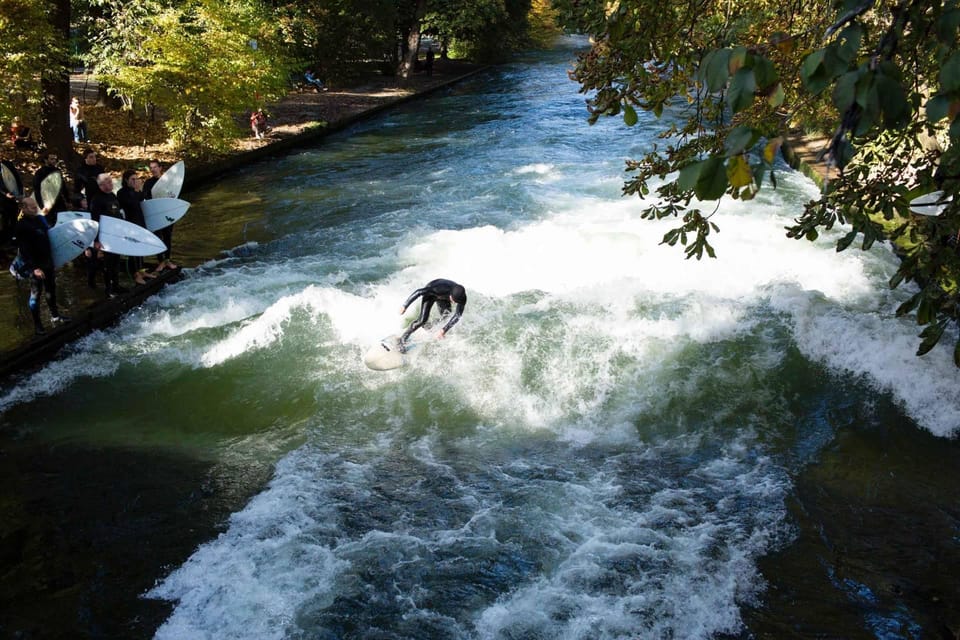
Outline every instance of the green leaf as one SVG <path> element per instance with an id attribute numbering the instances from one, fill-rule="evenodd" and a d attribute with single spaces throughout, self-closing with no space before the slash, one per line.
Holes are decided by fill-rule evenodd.
<path id="1" fill-rule="evenodd" d="M 852 106 L 855 100 L 856 92 L 856 84 L 861 74 L 860 70 L 854 70 L 846 73 L 838 79 L 834 88 L 832 98 L 834 104 L 840 112 L 844 112 Z"/>
<path id="2" fill-rule="evenodd" d="M 751 106 L 756 90 L 756 83 L 753 70 L 744 68 L 737 71 L 734 75 L 730 85 L 728 95 L 732 111 L 736 113 L 748 108 Z"/>
<path id="3" fill-rule="evenodd" d="M 771 61 L 765 57 L 757 55 L 753 55 L 750 60 L 756 81 L 756 85 L 763 91 L 774 84 L 778 81 L 778 75 L 776 69 Z"/>
<path id="4" fill-rule="evenodd" d="M 909 114 L 905 91 L 899 81 L 886 74 L 878 74 L 876 81 L 876 87 L 881 109 L 883 113 L 883 120 L 885 127 L 894 128 L 903 123 Z"/>
<path id="5" fill-rule="evenodd" d="M 693 190 L 699 178 L 705 162 L 699 161 L 688 164 L 680 169 L 679 175 L 677 179 L 677 185 L 681 191 L 688 191 Z"/>
<path id="6" fill-rule="evenodd" d="M 729 66 L 730 50 L 726 49 L 716 49 L 707 54 L 700 69 L 700 79 L 706 83 L 707 87 L 710 92 L 716 92 L 725 87 L 729 78 Z"/>
<path id="7" fill-rule="evenodd" d="M 741 153 L 751 147 L 759 139 L 759 134 L 753 129 L 744 125 L 740 125 L 731 130 L 727 135 L 725 142 L 725 148 L 727 157 Z"/>
<path id="8" fill-rule="evenodd" d="M 772 108 L 776 108 L 782 105 L 785 99 L 785 94 L 782 83 L 777 83 L 775 88 L 768 97 L 768 103 Z"/>
<path id="9" fill-rule="evenodd" d="M 942 320 L 929 326 L 921 333 L 922 341 L 919 347 L 916 356 L 922 356 L 929 352 L 939 341 L 943 334 L 947 324 L 947 320 Z"/>
<path id="10" fill-rule="evenodd" d="M 852 23 L 842 31 L 837 41 L 836 52 L 837 56 L 846 64 L 850 64 L 856 57 L 863 35 L 863 29 L 857 23 Z"/>
<path id="11" fill-rule="evenodd" d="M 837 252 L 843 251 L 849 247 L 855 239 L 858 232 L 854 230 L 849 232 L 842 238 L 837 242 Z"/>
<path id="12" fill-rule="evenodd" d="M 960 52 L 954 52 L 942 67 L 939 76 L 940 83 L 944 92 L 951 92 L 960 90 Z"/>
<path id="13" fill-rule="evenodd" d="M 739 46 L 741 47 L 736 47 L 731 50 L 728 62 L 728 74 L 734 74 L 742 68 L 743 68 L 746 62 L 747 52 L 746 48 Z"/>
<path id="14" fill-rule="evenodd" d="M 933 304 L 929 298 L 923 297 L 920 301 L 917 310 L 917 322 L 921 325 L 926 325 L 934 318 L 934 311 Z"/>
<path id="15" fill-rule="evenodd" d="M 955 145 L 960 139 L 960 117 L 955 117 L 949 129 L 949 133 L 950 137 Z"/>
<path id="16" fill-rule="evenodd" d="M 718 156 L 713 156 L 702 162 L 703 166 L 701 170 L 695 186 L 694 191 L 697 197 L 702 200 L 715 200 L 721 198 L 725 192 L 728 185 L 726 171 L 724 165 L 723 158 Z"/>
<path id="17" fill-rule="evenodd" d="M 896 308 L 895 314 L 897 317 L 901 317 L 911 312 L 916 308 L 922 297 L 922 292 L 918 292 Z"/>
<path id="18" fill-rule="evenodd" d="M 625 105 L 623 108 L 623 117 L 624 121 L 627 126 L 631 127 L 637 124 L 638 118 L 636 111 L 631 105 Z"/>
<path id="19" fill-rule="evenodd" d="M 928 101 L 926 106 L 927 114 L 927 118 L 930 123 L 935 123 L 946 117 L 949 113 L 952 100 L 946 95 L 940 94 L 934 96 Z"/>
<path id="20" fill-rule="evenodd" d="M 801 68 L 801 80 L 808 91 L 814 94 L 819 94 L 828 86 L 829 82 L 823 63 L 825 54 L 824 50 L 820 49 L 813 52 L 804 58 Z"/>

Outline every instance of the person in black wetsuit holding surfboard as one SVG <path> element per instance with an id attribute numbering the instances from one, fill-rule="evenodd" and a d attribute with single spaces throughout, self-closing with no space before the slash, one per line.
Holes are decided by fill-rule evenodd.
<path id="1" fill-rule="evenodd" d="M 405 351 L 405 342 L 414 331 L 426 324 L 434 303 L 441 309 L 441 316 L 450 312 L 452 304 L 456 304 L 456 309 L 436 336 L 441 340 L 449 330 L 458 322 L 461 317 L 467 301 L 465 288 L 461 285 L 447 279 L 435 279 L 412 293 L 405 302 L 400 311 L 401 315 L 405 313 L 410 304 L 419 297 L 422 297 L 419 317 L 409 326 L 400 339 L 399 346 L 401 353 Z"/>
<path id="2" fill-rule="evenodd" d="M 39 298 L 45 293 L 51 317 L 51 321 L 56 324 L 70 319 L 59 315 L 56 292 L 56 279 L 48 233 L 50 226 L 33 197 L 24 197 L 21 204 L 23 214 L 16 227 L 16 236 L 18 248 L 18 257 L 11 270 L 18 279 L 30 280 L 29 308 L 34 324 L 36 336 L 44 335 L 45 331 L 40 317 Z"/>

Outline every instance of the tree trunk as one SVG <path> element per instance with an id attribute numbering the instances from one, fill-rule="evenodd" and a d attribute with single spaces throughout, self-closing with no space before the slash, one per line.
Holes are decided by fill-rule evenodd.
<path id="1" fill-rule="evenodd" d="M 426 12 L 426 8 L 427 0 L 417 0 L 414 18 L 407 35 L 407 50 L 403 60 L 401 62 L 399 76 L 404 79 L 408 78 L 414 73 L 418 52 L 420 40 L 420 24 L 422 19 Z"/>
<path id="2" fill-rule="evenodd" d="M 73 161 L 72 134 L 69 127 L 68 108 L 70 100 L 70 83 L 68 60 L 64 51 L 62 61 L 59 61 L 43 74 L 41 82 L 43 96 L 40 109 L 39 134 L 41 144 L 67 161 Z M 70 0 L 51 0 L 50 20 L 55 32 L 62 37 L 64 43 L 69 42 L 71 9 Z"/>

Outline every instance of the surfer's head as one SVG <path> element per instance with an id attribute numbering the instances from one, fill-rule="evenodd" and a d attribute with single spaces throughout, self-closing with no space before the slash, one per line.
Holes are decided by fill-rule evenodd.
<path id="1" fill-rule="evenodd" d="M 452 288 L 451 292 L 450 297 L 453 302 L 457 304 L 466 304 L 467 300 L 466 292 L 464 287 L 460 285 L 457 285 Z"/>
<path id="2" fill-rule="evenodd" d="M 31 196 L 26 196 L 21 201 L 21 209 L 24 215 L 35 216 L 39 214 L 39 207 L 35 198 Z"/>
<path id="3" fill-rule="evenodd" d="M 122 175 L 122 184 L 127 187 L 135 188 L 136 182 L 139 178 L 138 172 L 133 169 L 129 169 L 124 171 Z"/>
<path id="4" fill-rule="evenodd" d="M 97 184 L 100 189 L 105 193 L 109 193 L 113 191 L 113 176 L 109 173 L 100 173 L 97 178 Z"/>

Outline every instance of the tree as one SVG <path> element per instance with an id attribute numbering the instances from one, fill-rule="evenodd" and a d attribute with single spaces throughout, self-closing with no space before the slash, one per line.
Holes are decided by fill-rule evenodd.
<path id="1" fill-rule="evenodd" d="M 284 54 L 273 23 L 257 0 L 246 0 L 227 3 L 204 0 L 167 4 L 144 0 L 116 2 L 109 13 L 111 25 L 93 36 L 92 59 L 96 62 L 95 71 L 131 108 L 134 104 L 155 106 L 165 114 L 167 127 L 175 147 L 193 154 L 226 150 L 238 134 L 237 115 L 283 95 L 290 70 L 290 61 Z"/>
<path id="2" fill-rule="evenodd" d="M 621 114 L 628 127 L 636 123 L 638 109 L 660 116 L 667 110 L 682 117 L 663 124 L 664 145 L 641 159 L 628 162 L 624 194 L 649 195 L 651 178 L 665 180 L 657 191 L 664 203 L 645 208 L 647 218 L 678 217 L 683 224 L 664 235 L 663 243 L 684 245 L 688 257 L 715 256 L 708 237 L 719 228 L 709 214 L 690 204 L 695 197 L 704 204 L 725 197 L 751 199 L 767 180 L 775 187 L 773 162 L 784 138 L 796 127 L 824 128 L 831 134 L 827 157 L 841 170 L 830 191 L 808 204 L 787 236 L 815 240 L 820 230 L 848 224 L 848 232 L 836 245 L 842 251 L 858 240 L 865 250 L 880 240 L 892 242 L 903 259 L 891 287 L 913 280 L 921 289 L 897 310 L 899 315 L 914 312 L 922 330 L 918 356 L 930 350 L 960 314 L 960 260 L 955 247 L 960 227 L 960 159 L 957 154 L 960 121 L 960 52 L 957 47 L 960 11 L 956 0 L 798 0 L 790 4 L 767 0 L 664 2 L 657 0 L 556 0 L 563 24 L 593 36 L 593 47 L 580 57 L 572 75 L 584 92 L 596 92 L 587 100 L 590 120 Z M 945 213 L 935 218 L 911 215 L 909 200 L 939 187 L 950 200 Z M 954 360 L 960 367 L 960 341 L 954 349 Z"/>
<path id="3" fill-rule="evenodd" d="M 72 152 L 71 138 L 67 124 L 67 106 L 69 102 L 69 81 L 67 47 L 71 12 L 70 0 L 54 0 L 48 3 L 36 0 L 0 0 L 0 74 L 4 79 L 5 100 L 0 100 L 0 121 L 7 123 L 15 116 L 24 117 L 35 115 L 39 124 L 35 127 L 40 143 L 67 159 Z"/>

